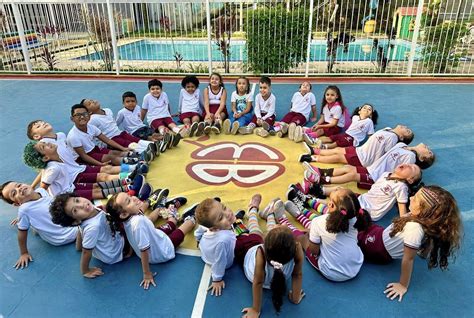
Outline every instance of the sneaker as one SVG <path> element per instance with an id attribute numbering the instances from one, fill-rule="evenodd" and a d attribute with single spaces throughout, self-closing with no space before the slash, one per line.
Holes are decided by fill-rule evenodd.
<path id="1" fill-rule="evenodd" d="M 302 210 L 301 212 L 296 205 L 291 201 L 286 201 L 284 205 L 285 206 L 285 210 L 292 215 L 295 219 L 301 214 L 302 214 Z"/>
<path id="2" fill-rule="evenodd" d="M 179 135 L 183 138 L 188 138 L 190 134 L 190 129 L 186 127 L 184 127 L 180 130 Z"/>
<path id="3" fill-rule="evenodd" d="M 221 201 L 220 197 L 214 197 L 214 201 L 215 200 L 219 202 L 221 202 Z"/>
<path id="4" fill-rule="evenodd" d="M 168 147 L 168 142 L 165 141 L 165 139 L 162 139 L 160 142 L 159 148 L 159 152 L 161 153 L 165 152 Z"/>
<path id="5" fill-rule="evenodd" d="M 305 254 L 306 259 L 307 259 L 311 266 L 313 266 L 316 270 L 320 271 L 318 263 L 318 256 L 312 253 L 311 253 L 309 249 L 306 249 Z"/>
<path id="6" fill-rule="evenodd" d="M 232 124 L 231 131 L 229 132 L 233 135 L 236 135 L 239 131 L 239 129 L 240 125 L 238 121 L 234 121 Z"/>
<path id="7" fill-rule="evenodd" d="M 321 173 L 319 169 L 320 168 L 315 167 L 311 165 L 307 162 L 303 162 L 303 166 L 305 169 L 306 170 L 311 172 L 314 176 L 315 183 L 319 183 L 319 182 L 321 179 Z"/>
<path id="8" fill-rule="evenodd" d="M 229 135 L 231 132 L 231 123 L 230 119 L 226 119 L 223 123 L 223 133 L 227 135 Z"/>
<path id="9" fill-rule="evenodd" d="M 178 134 L 174 135 L 173 143 L 173 147 L 176 147 L 179 143 L 182 138 L 181 134 Z"/>
<path id="10" fill-rule="evenodd" d="M 260 203 L 261 203 L 262 197 L 260 194 L 254 194 L 251 199 L 248 206 L 249 209 L 254 208 L 256 208 L 258 211 L 259 207 Z"/>
<path id="11" fill-rule="evenodd" d="M 155 143 L 151 142 L 148 145 L 146 150 L 150 150 L 153 154 L 156 154 L 158 148 L 157 147 Z"/>
<path id="12" fill-rule="evenodd" d="M 270 136 L 275 136 L 277 133 L 271 125 L 270 128 L 268 130 Z"/>
<path id="13" fill-rule="evenodd" d="M 289 201 L 291 201 L 297 206 L 300 211 L 302 211 L 306 208 L 310 208 L 309 207 L 306 202 L 307 196 L 299 190 L 298 190 L 296 186 L 292 185 L 291 185 L 286 194 Z"/>
<path id="14" fill-rule="evenodd" d="M 290 123 L 288 129 L 288 137 L 290 140 L 294 140 L 295 134 L 295 133 L 297 126 L 295 123 Z"/>
<path id="15" fill-rule="evenodd" d="M 277 201 L 275 201 L 273 208 L 273 212 L 277 221 L 284 216 L 286 211 L 285 208 L 283 201 L 282 202 L 279 198 Z"/>
<path id="16" fill-rule="evenodd" d="M 281 127 L 281 131 L 283 135 L 286 135 L 288 133 L 289 125 L 283 122 L 280 122 Z"/>
<path id="17" fill-rule="evenodd" d="M 247 126 L 243 126 L 245 127 L 240 127 L 238 130 L 239 134 L 245 135 L 252 134 L 254 129 L 253 127 Z"/>
<path id="18" fill-rule="evenodd" d="M 175 134 L 170 134 L 170 139 L 167 145 L 167 149 L 169 149 L 173 148 L 174 140 L 176 136 Z"/>
<path id="19" fill-rule="evenodd" d="M 211 131 L 211 127 L 209 124 L 205 126 L 203 132 L 205 135 L 209 135 Z"/>
<path id="20" fill-rule="evenodd" d="M 162 140 L 166 143 L 167 147 L 168 150 L 168 144 L 170 143 L 172 135 L 168 132 L 167 131 L 164 135 Z"/>
<path id="21" fill-rule="evenodd" d="M 307 152 L 307 154 L 312 155 L 316 154 L 314 152 L 314 151 L 313 147 L 305 141 L 304 144 L 305 148 Z"/>
<path id="22" fill-rule="evenodd" d="M 151 194 L 147 201 L 149 203 L 149 207 L 152 211 L 153 210 L 159 207 L 165 207 L 167 201 L 167 197 L 169 194 L 169 189 L 159 189 L 157 190 Z"/>
<path id="23" fill-rule="evenodd" d="M 155 158 L 153 152 L 150 150 L 148 149 L 143 152 L 143 156 L 142 159 L 148 164 L 150 164 L 154 159 Z"/>
<path id="24" fill-rule="evenodd" d="M 322 139 L 316 138 L 314 143 L 314 147 L 318 149 L 322 149 L 323 145 L 322 141 L 320 140 Z"/>
<path id="25" fill-rule="evenodd" d="M 315 141 L 315 138 L 312 137 L 306 133 L 304 133 L 303 136 L 304 141 L 308 144 L 310 145 L 314 145 Z"/>
<path id="26" fill-rule="evenodd" d="M 270 125 L 265 121 L 263 121 L 262 124 L 262 128 L 267 131 L 270 129 Z"/>
<path id="27" fill-rule="evenodd" d="M 194 136 L 196 133 L 197 132 L 199 123 L 197 122 L 193 122 L 190 127 L 189 132 L 189 137 L 194 137 Z"/>
<path id="28" fill-rule="evenodd" d="M 148 165 L 146 163 L 140 162 L 135 166 L 134 170 L 128 175 L 128 177 L 131 181 L 132 180 L 138 175 L 145 175 L 148 173 L 149 169 Z"/>
<path id="29" fill-rule="evenodd" d="M 142 175 L 136 175 L 133 179 L 133 180 L 130 186 L 129 187 L 130 190 L 134 190 L 136 192 L 134 193 L 139 193 L 140 190 L 145 182 L 145 177 Z"/>
<path id="30" fill-rule="evenodd" d="M 280 199 L 278 198 L 276 198 L 268 203 L 266 207 L 258 213 L 259 217 L 262 219 L 267 220 L 268 216 L 269 215 L 274 213 L 274 206 L 276 201 Z"/>
<path id="31" fill-rule="evenodd" d="M 281 131 L 278 131 L 276 135 L 278 136 L 276 137 L 283 138 L 284 137 L 284 133 L 280 130 Z"/>
<path id="32" fill-rule="evenodd" d="M 153 187 L 147 182 L 145 183 L 144 183 L 138 192 L 137 198 L 138 197 L 141 201 L 148 199 L 151 194 L 153 191 Z"/>
<path id="33" fill-rule="evenodd" d="M 312 156 L 309 154 L 301 154 L 298 159 L 299 162 L 312 162 Z"/>
<path id="34" fill-rule="evenodd" d="M 308 181 L 304 179 L 302 183 L 297 183 L 294 185 L 298 188 L 297 189 L 301 191 L 302 193 L 307 194 L 309 193 L 309 190 L 312 184 Z"/>
<path id="35" fill-rule="evenodd" d="M 187 203 L 187 199 L 184 197 L 174 197 L 176 198 L 167 199 L 166 205 L 164 206 L 168 208 L 170 205 L 174 205 L 177 209 L 186 204 Z"/>
<path id="36" fill-rule="evenodd" d="M 215 134 L 220 134 L 221 130 L 220 132 L 220 125 L 218 124 L 215 125 L 210 127 L 211 132 L 213 132 Z"/>
<path id="37" fill-rule="evenodd" d="M 297 143 L 302 142 L 303 140 L 303 127 L 299 126 L 298 125 L 295 129 L 294 135 L 294 139 L 293 140 Z"/>
<path id="38" fill-rule="evenodd" d="M 268 136 L 269 136 L 269 132 L 266 130 L 262 128 L 256 128 L 255 131 L 256 135 L 257 135 L 264 138 Z"/>
<path id="39" fill-rule="evenodd" d="M 317 198 L 322 199 L 328 198 L 327 197 L 324 193 L 323 187 L 319 184 L 313 184 L 309 189 L 308 194 L 312 195 Z"/>
<path id="40" fill-rule="evenodd" d="M 205 124 L 204 122 L 199 122 L 197 128 L 197 129 L 194 136 L 199 137 L 203 135 L 204 134 Z"/>
<path id="41" fill-rule="evenodd" d="M 192 218 L 194 219 L 194 214 L 195 216 L 196 209 L 199 204 L 200 203 L 195 203 L 189 208 L 182 212 L 181 219 L 184 221 L 188 220 Z"/>
<path id="42" fill-rule="evenodd" d="M 140 158 L 128 157 L 123 157 L 122 159 L 122 163 L 129 164 L 137 164 L 140 160 Z"/>
<path id="43" fill-rule="evenodd" d="M 311 183 L 311 184 L 315 183 L 319 183 L 319 178 L 320 178 L 319 174 L 316 174 L 314 173 L 310 170 L 305 170 L 304 173 L 304 180 L 305 180 Z"/>
<path id="44" fill-rule="evenodd" d="M 235 214 L 236 219 L 238 219 L 243 220 L 245 215 L 245 211 L 244 210 L 240 210 L 236 213 Z"/>

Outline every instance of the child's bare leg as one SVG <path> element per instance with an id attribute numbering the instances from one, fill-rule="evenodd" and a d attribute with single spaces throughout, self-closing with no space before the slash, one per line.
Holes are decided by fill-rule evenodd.
<path id="1" fill-rule="evenodd" d="M 326 148 L 327 149 L 333 149 L 337 147 L 337 144 L 334 142 L 329 142 L 331 143 L 327 143 L 324 145 Z"/>
<path id="2" fill-rule="evenodd" d="M 189 126 L 191 121 L 190 120 L 189 118 L 184 118 L 183 121 L 184 126 Z"/>
<path id="3" fill-rule="evenodd" d="M 108 181 L 119 180 L 119 175 L 117 174 L 109 174 L 100 172 L 100 173 L 97 174 L 97 182 L 103 182 Z M 120 169 L 120 168 L 119 166 L 115 166 Z"/>
<path id="4" fill-rule="evenodd" d="M 358 182 L 360 181 L 360 177 L 358 173 L 357 172 L 356 167 L 352 166 L 345 166 L 343 167 L 334 169 L 333 175 L 334 176 L 330 178 L 330 182 L 334 184 L 340 184 L 349 182 L 354 181 Z"/>
<path id="5" fill-rule="evenodd" d="M 248 222 L 247 227 L 249 231 L 249 234 L 255 234 L 259 235 L 263 237 L 263 231 L 260 229 L 257 216 L 258 211 L 260 203 L 261 203 L 261 195 L 259 194 L 255 194 L 250 201 L 248 208 L 249 208 L 248 217 Z"/>
<path id="6" fill-rule="evenodd" d="M 192 119 L 193 124 L 195 122 L 200 122 L 200 117 L 198 116 L 193 116 Z"/>
<path id="7" fill-rule="evenodd" d="M 317 136 L 318 138 L 324 135 L 324 131 L 323 129 L 319 129 L 315 131 L 316 138 Z"/>
<path id="8" fill-rule="evenodd" d="M 191 220 L 185 220 L 178 229 L 180 229 L 185 235 L 193 230 L 195 226 L 195 223 Z"/>
<path id="9" fill-rule="evenodd" d="M 117 175 L 121 172 L 121 168 L 120 166 L 116 166 L 108 165 L 106 166 L 102 166 L 100 169 L 100 173 L 108 174 L 113 175 Z"/>
<path id="10" fill-rule="evenodd" d="M 305 252 L 309 245 L 309 236 L 306 232 L 306 234 L 298 236 L 296 239 L 296 241 L 300 243 Z"/>
<path id="11" fill-rule="evenodd" d="M 105 155 L 104 155 L 101 160 L 103 162 L 109 162 L 113 165 L 116 166 L 120 166 L 122 162 L 122 158 L 120 156 L 118 157 L 110 154 L 110 153 Z"/>
<path id="12" fill-rule="evenodd" d="M 121 151 L 117 150 L 110 150 L 108 154 L 112 156 L 121 157 L 125 157 L 129 153 Z"/>
<path id="13" fill-rule="evenodd" d="M 332 141 L 329 137 L 323 136 L 322 135 L 319 139 L 324 143 L 326 144 L 327 143 L 332 143 Z"/>
<path id="14" fill-rule="evenodd" d="M 345 148 L 339 147 L 337 147 L 333 149 L 321 149 L 320 151 L 320 155 L 322 156 L 339 155 L 345 155 Z"/>
<path id="15" fill-rule="evenodd" d="M 337 154 L 335 155 L 324 156 L 322 155 L 316 155 L 312 156 L 314 161 L 322 163 L 347 163 L 347 161 L 344 155 Z"/>

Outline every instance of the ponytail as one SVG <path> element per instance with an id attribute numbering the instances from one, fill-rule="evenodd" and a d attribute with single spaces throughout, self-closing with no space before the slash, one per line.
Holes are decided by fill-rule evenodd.
<path id="1" fill-rule="evenodd" d="M 120 235 L 124 236 L 123 220 L 120 217 L 120 211 L 121 213 L 119 206 L 117 206 L 116 202 L 117 194 L 114 194 L 107 202 L 105 211 L 107 221 L 108 221 L 111 230 L 114 237 L 116 232 L 120 232 Z"/>
<path id="2" fill-rule="evenodd" d="M 283 302 L 283 297 L 286 292 L 286 280 L 283 272 L 280 268 L 278 269 L 274 268 L 274 274 L 271 282 L 272 298 L 272 302 L 276 311 L 279 313 Z"/>

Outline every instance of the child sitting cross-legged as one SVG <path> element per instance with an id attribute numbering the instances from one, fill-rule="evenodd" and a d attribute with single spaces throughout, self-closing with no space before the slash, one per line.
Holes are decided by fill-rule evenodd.
<path id="1" fill-rule="evenodd" d="M 87 199 L 79 197 L 73 193 L 64 193 L 55 197 L 51 204 L 50 209 L 53 223 L 66 227 L 75 226 L 79 225 L 82 238 L 82 253 L 80 263 L 80 269 L 83 276 L 87 278 L 95 278 L 104 274 L 101 268 L 97 267 L 90 267 L 90 261 L 92 256 L 107 264 L 113 264 L 121 261 L 125 255 L 129 255 L 128 250 L 124 250 L 125 242 L 124 237 L 117 232 L 111 230 L 106 218 L 105 212 L 99 208 L 94 206 L 92 202 Z"/>
<path id="2" fill-rule="evenodd" d="M 147 216 L 143 215 L 149 204 L 150 203 L 140 201 L 137 197 L 131 196 L 124 193 L 120 193 L 113 196 L 108 200 L 106 208 L 112 229 L 116 229 L 120 228 L 120 224 L 123 223 L 127 238 L 136 255 L 140 257 L 143 271 L 143 279 L 140 284 L 144 289 L 148 289 L 150 285 L 156 286 L 154 279 L 155 273 L 151 272 L 149 264 L 153 264 L 166 262 L 174 258 L 176 248 L 183 242 L 185 235 L 193 229 L 195 224 L 194 213 L 194 209 L 192 209 L 182 215 L 183 223 L 177 229 L 178 218 L 176 204 L 170 205 L 167 209 L 165 206 L 166 199 L 169 189 L 162 189 L 156 195 L 155 200 L 158 201 L 157 207 Z M 167 223 L 156 228 L 154 224 L 158 219 L 159 216 L 165 216 L 167 213 Z"/>
<path id="3" fill-rule="evenodd" d="M 16 269 L 28 267 L 28 263 L 33 260 L 31 255 L 27 247 L 27 241 L 28 231 L 30 227 L 36 231 L 42 239 L 52 245 L 57 246 L 72 243 L 77 239 L 77 244 L 80 244 L 80 236 L 77 227 L 72 227 L 66 228 L 53 223 L 49 211 L 49 206 L 53 198 L 43 188 L 34 189 L 30 185 L 13 181 L 7 181 L 0 186 L 0 198 L 7 203 L 18 207 L 18 218 L 11 223 L 16 224 L 18 229 L 18 243 L 20 250 L 20 257 L 15 264 Z"/>

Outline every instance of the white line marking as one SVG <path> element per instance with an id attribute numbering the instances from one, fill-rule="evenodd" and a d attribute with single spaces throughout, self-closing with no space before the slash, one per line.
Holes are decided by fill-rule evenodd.
<path id="1" fill-rule="evenodd" d="M 184 248 L 178 248 L 176 251 L 176 253 L 183 255 L 199 257 L 201 256 L 200 250 L 196 250 Z"/>
<path id="2" fill-rule="evenodd" d="M 207 291 L 209 283 L 211 276 L 211 267 L 205 263 L 200 283 L 199 285 L 197 294 L 195 300 L 191 317 L 193 318 L 197 318 L 202 317 L 202 315 L 207 295 Z"/>

